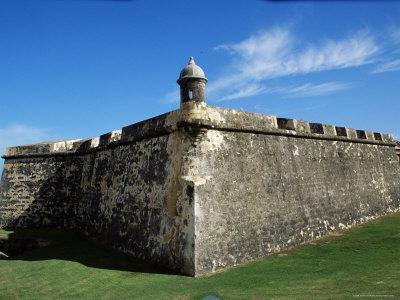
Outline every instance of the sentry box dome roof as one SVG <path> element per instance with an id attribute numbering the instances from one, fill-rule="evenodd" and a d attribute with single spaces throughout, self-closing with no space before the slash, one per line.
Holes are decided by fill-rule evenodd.
<path id="1" fill-rule="evenodd" d="M 178 84 L 187 79 L 195 78 L 199 79 L 203 79 L 207 81 L 207 78 L 206 78 L 203 70 L 197 65 L 196 64 L 193 57 L 190 57 L 188 64 L 183 68 L 181 72 L 178 81 L 177 79 Z"/>

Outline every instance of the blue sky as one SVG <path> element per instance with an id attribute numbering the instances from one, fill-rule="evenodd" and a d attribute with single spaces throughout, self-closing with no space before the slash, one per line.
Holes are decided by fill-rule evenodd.
<path id="1" fill-rule="evenodd" d="M 1 0 L 0 6 L 0 152 L 7 146 L 57 139 L 92 137 L 179 107 L 177 79 L 180 70 L 187 62 L 189 56 L 194 56 L 198 64 L 204 68 L 208 81 L 208 104 L 243 110 L 390 133 L 400 138 L 399 114 L 400 110 L 400 1 L 279 2 L 242 0 L 230 1 L 167 1 L 25 0 Z"/>

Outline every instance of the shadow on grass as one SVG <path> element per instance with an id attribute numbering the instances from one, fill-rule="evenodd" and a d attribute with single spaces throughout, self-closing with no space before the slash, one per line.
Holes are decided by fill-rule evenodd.
<path id="1" fill-rule="evenodd" d="M 106 247 L 88 240 L 81 235 L 71 231 L 47 229 L 18 229 L 8 234 L 8 241 L 26 239 L 27 241 L 38 240 L 44 245 L 37 247 L 28 246 L 23 253 L 9 256 L 8 260 L 32 261 L 51 260 L 53 259 L 77 262 L 88 267 L 103 269 L 144 273 L 171 274 L 180 275 L 175 272 L 163 267 L 157 266 L 153 264 Z"/>

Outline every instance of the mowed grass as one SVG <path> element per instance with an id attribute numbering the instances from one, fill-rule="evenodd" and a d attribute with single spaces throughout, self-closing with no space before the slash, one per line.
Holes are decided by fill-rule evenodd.
<path id="1" fill-rule="evenodd" d="M 311 244 L 299 246 L 289 251 L 284 255 L 273 255 L 254 262 L 206 277 L 194 278 L 173 274 L 168 274 L 167 270 L 155 267 L 146 263 L 98 246 L 72 233 L 57 231 L 25 231 L 13 233 L 20 236 L 39 236 L 51 241 L 50 245 L 19 256 L 11 260 L 0 260 L 0 299 L 55 299 L 70 298 L 104 299 L 200 299 L 211 294 L 226 299 L 267 299 L 274 298 L 299 299 L 321 298 L 325 299 L 360 298 L 400 298 L 400 214 L 394 214 L 353 229 L 340 236 L 325 238 Z M 1 231 L 0 235 L 7 235 L 11 232 Z"/>

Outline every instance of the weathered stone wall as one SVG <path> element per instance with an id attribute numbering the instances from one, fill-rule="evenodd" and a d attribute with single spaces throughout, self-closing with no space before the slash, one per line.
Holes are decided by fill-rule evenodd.
<path id="1" fill-rule="evenodd" d="M 182 160 L 182 151 L 185 137 L 179 130 L 171 134 L 150 138 L 134 143 L 67 159 L 69 167 L 66 171 L 65 180 L 71 183 L 64 186 L 66 198 L 70 203 L 66 227 L 71 227 L 98 241 L 139 257 L 157 262 L 182 272 L 193 273 L 192 259 L 193 237 L 193 210 L 185 191 L 185 183 L 180 181 L 179 176 Z"/>
<path id="2" fill-rule="evenodd" d="M 74 229 L 102 243 L 131 254 L 169 267 L 180 272 L 194 275 L 194 217 L 192 184 L 180 176 L 184 163 L 187 149 L 191 144 L 191 136 L 182 129 L 174 128 L 175 124 L 169 125 L 169 119 L 174 120 L 175 112 L 113 132 L 94 139 L 42 144 L 8 149 L 2 180 L 0 208 L 0 224 L 4 227 L 65 227 Z"/>
<path id="3" fill-rule="evenodd" d="M 386 134 L 297 120 L 287 119 L 210 107 L 195 107 L 185 121 L 185 125 L 197 130 L 196 142 L 189 155 L 194 185 L 195 205 L 195 263 L 196 275 L 204 274 L 251 260 L 321 236 L 331 231 L 342 229 L 391 212 L 398 211 L 400 207 L 400 169 L 393 138 Z"/>
<path id="4" fill-rule="evenodd" d="M 236 132 L 225 132 L 210 130 L 207 135 L 220 139 L 218 150 L 202 154 L 198 159 L 203 162 L 200 177 L 208 178 L 203 184 L 196 187 L 196 272 L 201 274 L 241 263 L 321 236 L 329 231 L 338 230 L 396 210 L 400 207 L 400 180 L 399 163 L 392 147 L 339 141 L 321 140 Z"/>
<path id="5" fill-rule="evenodd" d="M 388 135 L 347 128 L 224 109 L 189 102 L 182 104 L 181 109 L 91 139 L 44 143 L 30 146 L 8 148 L 0 190 L 0 226 L 29 227 L 47 226 L 72 228 L 102 243 L 131 254 L 166 266 L 189 275 L 199 275 L 244 262 L 320 236 L 331 230 L 337 230 L 398 209 L 400 205 L 400 169 L 393 139 Z"/>
<path id="6" fill-rule="evenodd" d="M 25 158 L 7 159 L 4 165 L 0 189 L 0 226 L 23 227 L 38 227 L 42 226 L 55 227 L 60 227 L 60 221 L 64 216 L 63 212 L 64 208 L 64 198 L 62 193 L 63 187 L 63 177 L 65 165 L 65 160 L 61 157 L 27 157 Z"/>

